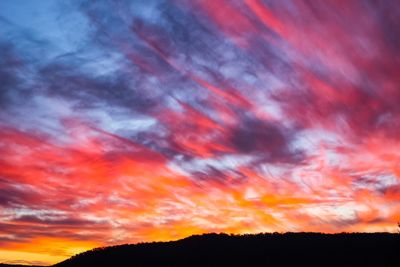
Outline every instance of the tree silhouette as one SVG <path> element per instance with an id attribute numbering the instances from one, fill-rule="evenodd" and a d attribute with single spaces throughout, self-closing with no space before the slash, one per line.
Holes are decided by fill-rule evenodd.
<path id="1" fill-rule="evenodd" d="M 311 233 L 270 233 L 272 234 L 242 235 L 212 234 L 196 235 L 178 241 L 164 242 L 142 243 L 134 245 L 124 245 L 95 249 L 82 253 L 53 266 L 56 267 L 71 267 L 148 266 L 199 267 L 228 266 L 232 267 L 239 266 L 323 266 L 327 267 L 348 266 L 356 266 L 371 267 L 381 266 L 396 267 L 400 266 L 400 258 L 396 258 L 396 249 L 399 245 L 400 241 L 397 234 L 383 233 L 349 233 L 333 234 Z"/>

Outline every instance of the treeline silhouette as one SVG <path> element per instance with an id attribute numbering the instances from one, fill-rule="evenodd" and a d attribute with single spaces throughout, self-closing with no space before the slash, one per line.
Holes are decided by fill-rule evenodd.
<path id="1" fill-rule="evenodd" d="M 140 267 L 147 266 L 178 267 L 182 266 L 189 267 L 237 266 L 244 267 L 251 266 L 282 267 L 287 266 L 360 267 L 400 267 L 400 234 L 380 233 L 349 233 L 333 234 L 311 233 L 267 233 L 269 234 L 241 235 L 215 234 L 194 235 L 177 241 L 130 244 L 97 248 L 78 254 L 60 263 L 53 265 L 53 267 Z M 22 265 L 9 265 L 0 263 L 0 267 L 16 267 Z"/>
<path id="2" fill-rule="evenodd" d="M 273 233 L 271 234 L 243 235 L 213 234 L 196 235 L 181 240 L 168 242 L 141 243 L 133 245 L 123 245 L 94 249 L 77 255 L 60 263 L 54 265 L 54 267 L 117 267 L 165 266 L 178 267 L 183 266 L 187 267 L 206 266 L 278 266 L 309 266 L 343 267 L 347 266 L 356 267 L 400 267 L 400 235 L 387 233 L 351 233 L 333 234 L 311 233 Z"/>

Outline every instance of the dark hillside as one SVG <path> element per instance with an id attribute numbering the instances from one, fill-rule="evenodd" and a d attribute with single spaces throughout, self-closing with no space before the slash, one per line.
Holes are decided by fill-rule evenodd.
<path id="1" fill-rule="evenodd" d="M 178 241 L 170 242 L 146 243 L 134 245 L 124 245 L 95 249 L 75 256 L 54 266 L 63 267 L 139 266 L 169 266 L 173 267 L 184 266 L 263 266 L 332 266 L 343 267 L 347 266 L 356 267 L 400 267 L 400 235 L 384 233 L 364 234 L 333 234 L 335 235 L 312 233 L 287 233 L 285 234 L 267 234 L 236 236 L 221 234 L 209 234 L 198 236 L 192 236 Z"/>

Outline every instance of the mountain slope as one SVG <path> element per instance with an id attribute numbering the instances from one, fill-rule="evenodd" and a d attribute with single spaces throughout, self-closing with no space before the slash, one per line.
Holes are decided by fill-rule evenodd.
<path id="1" fill-rule="evenodd" d="M 267 234 L 236 236 L 221 234 L 210 234 L 189 237 L 178 241 L 170 242 L 146 243 L 134 245 L 125 245 L 96 249 L 77 255 L 54 266 L 58 267 L 145 266 L 226 266 L 336 266 L 340 267 L 349 266 L 400 267 L 400 235 L 383 233 L 365 234 L 336 234 L 332 235 L 312 233 L 288 233 L 286 234 Z"/>

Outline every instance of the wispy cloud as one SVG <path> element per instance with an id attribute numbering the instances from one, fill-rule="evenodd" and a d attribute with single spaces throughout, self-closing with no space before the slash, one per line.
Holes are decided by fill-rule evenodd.
<path id="1" fill-rule="evenodd" d="M 63 242 L 75 250 L 60 252 L 64 256 L 91 246 L 130 242 L 173 239 L 201 232 L 220 231 L 237 233 L 267 231 L 395 231 L 395 221 L 400 221 L 398 127 L 400 115 L 399 60 L 399 7 L 393 2 L 350 1 L 295 2 L 250 0 L 242 1 L 166 1 L 114 1 L 58 3 L 39 3 L 26 7 L 39 15 L 28 14 L 11 2 L 0 3 L 11 13 L 0 12 L 0 54 L 0 246 L 7 251 L 38 251 L 35 247 L 39 242 L 44 250 L 46 242 Z"/>

